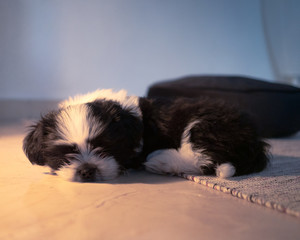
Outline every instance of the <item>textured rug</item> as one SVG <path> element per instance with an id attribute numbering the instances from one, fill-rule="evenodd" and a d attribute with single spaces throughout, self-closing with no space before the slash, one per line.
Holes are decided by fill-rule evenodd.
<path id="1" fill-rule="evenodd" d="M 268 142 L 271 146 L 272 157 L 268 168 L 262 172 L 245 176 L 235 177 L 228 179 L 220 179 L 213 177 L 196 176 L 183 174 L 182 177 L 214 189 L 248 201 L 300 218 L 300 131 L 298 134 L 292 137 L 279 139 L 269 139 Z"/>

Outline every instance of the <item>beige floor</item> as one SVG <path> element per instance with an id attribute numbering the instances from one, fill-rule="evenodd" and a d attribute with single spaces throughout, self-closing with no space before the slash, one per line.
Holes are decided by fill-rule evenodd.
<path id="1" fill-rule="evenodd" d="M 180 178 L 154 175 L 144 172 L 129 172 L 128 176 L 123 176 L 113 182 L 100 184 L 67 182 L 59 177 L 47 174 L 47 170 L 32 166 L 22 152 L 22 140 L 24 136 L 24 129 L 21 124 L 1 124 L 0 129 L 0 146 L 1 160 L 0 175 L 0 239 L 113 239 L 223 239 L 300 239 L 300 223 L 299 219 L 282 214 L 270 209 L 264 208 L 196 184 Z"/>

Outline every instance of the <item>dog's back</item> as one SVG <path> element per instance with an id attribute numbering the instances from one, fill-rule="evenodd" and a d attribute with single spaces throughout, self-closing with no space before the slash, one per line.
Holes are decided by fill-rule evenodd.
<path id="1" fill-rule="evenodd" d="M 230 177 L 230 175 L 241 175 L 261 171 L 266 167 L 268 161 L 267 152 L 268 145 L 260 139 L 254 126 L 247 115 L 239 111 L 220 102 L 204 99 L 197 100 L 180 98 L 176 99 L 168 99 L 160 98 L 154 99 L 140 98 L 140 107 L 142 111 L 144 130 L 144 144 L 143 153 L 146 157 L 150 153 L 145 166 L 151 171 L 162 173 L 166 171 L 169 173 L 178 174 L 184 172 L 185 169 L 180 169 L 181 163 L 177 166 L 175 162 L 173 167 L 160 170 L 161 166 L 173 161 L 172 159 L 161 162 L 164 157 L 177 158 L 185 162 L 184 166 L 189 163 L 195 166 L 193 173 L 204 174 L 215 174 L 221 177 Z M 174 148 L 180 155 L 174 155 Z M 160 154 L 152 154 L 159 149 Z M 186 159 L 188 158 L 195 158 L 194 160 Z M 191 150 L 193 153 L 186 153 Z"/>

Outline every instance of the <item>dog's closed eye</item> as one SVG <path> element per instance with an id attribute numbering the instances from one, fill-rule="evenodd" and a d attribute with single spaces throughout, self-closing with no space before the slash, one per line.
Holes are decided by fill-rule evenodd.
<path id="1" fill-rule="evenodd" d="M 77 144 L 65 144 L 61 145 L 57 145 L 56 147 L 56 151 L 57 151 L 63 154 L 75 153 L 79 153 L 79 149 Z"/>

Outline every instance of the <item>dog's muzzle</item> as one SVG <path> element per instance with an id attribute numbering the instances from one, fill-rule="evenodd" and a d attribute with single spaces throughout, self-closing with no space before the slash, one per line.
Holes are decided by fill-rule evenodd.
<path id="1" fill-rule="evenodd" d="M 92 182 L 96 180 L 96 175 L 98 170 L 96 166 L 96 165 L 89 163 L 83 163 L 77 168 L 76 173 L 76 178 L 80 178 L 82 182 Z"/>

